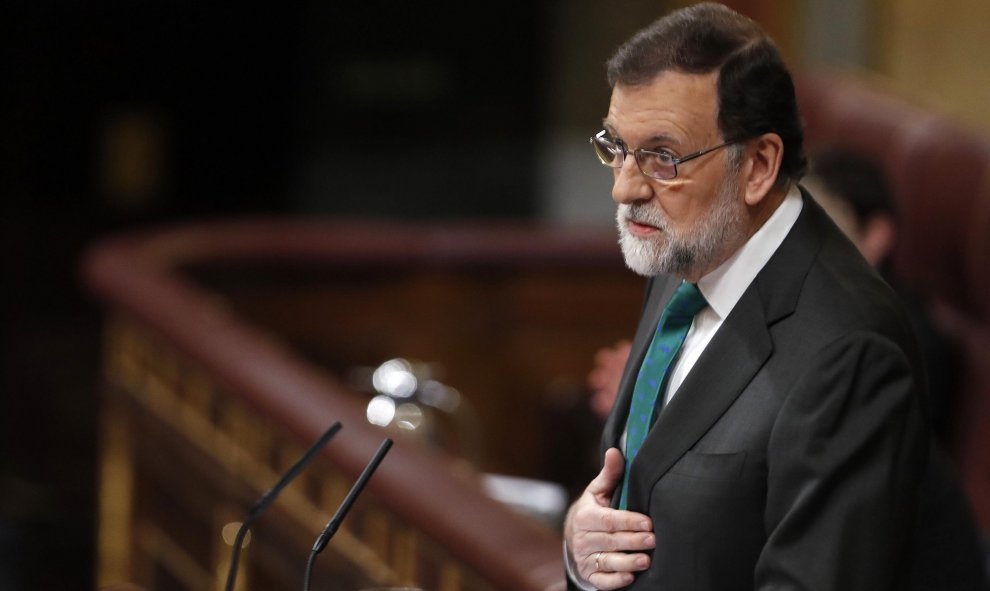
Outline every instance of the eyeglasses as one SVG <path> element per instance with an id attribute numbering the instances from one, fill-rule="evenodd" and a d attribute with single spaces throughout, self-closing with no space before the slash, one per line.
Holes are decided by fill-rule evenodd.
<path id="1" fill-rule="evenodd" d="M 632 152 L 639 168 L 644 175 L 659 180 L 673 180 L 677 175 L 677 165 L 689 161 L 721 148 L 738 142 L 729 141 L 724 143 L 678 158 L 665 151 L 653 151 L 640 148 Z M 613 168 L 621 168 L 629 152 L 628 147 L 620 141 L 614 141 L 607 137 L 607 131 L 603 130 L 589 139 L 590 143 L 594 146 L 597 157 L 603 165 Z"/>

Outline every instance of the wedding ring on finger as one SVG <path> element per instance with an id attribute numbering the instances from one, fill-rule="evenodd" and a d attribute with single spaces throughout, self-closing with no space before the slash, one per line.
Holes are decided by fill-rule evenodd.
<path id="1" fill-rule="evenodd" d="M 600 551 L 596 553 L 595 560 L 595 565 L 596 571 L 601 571 L 602 569 L 601 562 L 601 558 L 603 553 L 604 552 Z"/>

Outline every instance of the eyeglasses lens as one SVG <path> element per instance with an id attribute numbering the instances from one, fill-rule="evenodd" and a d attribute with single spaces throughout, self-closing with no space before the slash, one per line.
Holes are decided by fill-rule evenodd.
<path id="1" fill-rule="evenodd" d="M 637 159 L 639 165 L 644 174 L 651 177 L 662 180 L 668 180 L 673 179 L 676 175 L 676 171 L 675 166 L 671 159 L 657 154 L 644 154 L 643 157 Z"/>
<path id="2" fill-rule="evenodd" d="M 614 167 L 621 166 L 622 152 L 618 145 L 603 138 L 595 137 L 592 143 L 594 146 L 597 156 L 602 163 L 607 166 Z"/>
<path id="3" fill-rule="evenodd" d="M 634 155 L 638 165 L 643 173 L 650 177 L 662 180 L 670 180 L 676 176 L 676 168 L 672 158 L 664 154 L 638 151 Z M 619 168 L 623 165 L 625 153 L 618 144 L 602 137 L 595 136 L 592 141 L 597 156 L 601 163 L 612 168 Z"/>

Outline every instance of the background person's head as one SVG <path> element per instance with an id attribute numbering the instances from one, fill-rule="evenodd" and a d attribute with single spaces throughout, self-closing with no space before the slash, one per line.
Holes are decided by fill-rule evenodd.
<path id="1" fill-rule="evenodd" d="M 803 181 L 804 185 L 861 252 L 866 260 L 874 267 L 881 267 L 887 262 L 893 250 L 896 239 L 896 212 L 889 185 L 885 173 L 871 157 L 847 149 L 827 148 L 813 156 L 808 174 Z"/>

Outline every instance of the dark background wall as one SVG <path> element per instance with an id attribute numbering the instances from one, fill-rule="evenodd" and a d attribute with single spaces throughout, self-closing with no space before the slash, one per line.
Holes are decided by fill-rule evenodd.
<path id="1" fill-rule="evenodd" d="M 534 140 L 540 133 L 547 21 L 542 3 L 499 3 L 481 6 L 447 0 L 421 7 L 399 2 L 307 2 L 294 3 L 126 2 L 69 3 L 12 2 L 0 11 L 2 84 L 0 116 L 0 194 L 2 198 L 2 364 L 0 368 L 0 589 L 93 587 L 99 311 L 79 287 L 76 268 L 81 251 L 99 237 L 121 229 L 199 218 L 236 215 L 312 215 L 525 218 L 535 215 Z"/>

